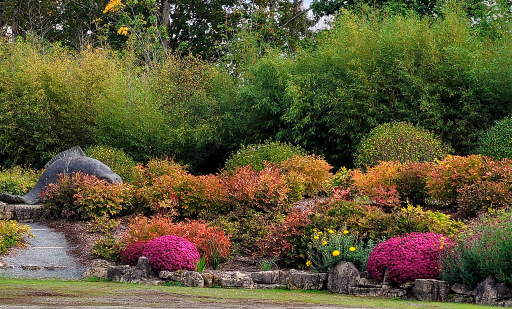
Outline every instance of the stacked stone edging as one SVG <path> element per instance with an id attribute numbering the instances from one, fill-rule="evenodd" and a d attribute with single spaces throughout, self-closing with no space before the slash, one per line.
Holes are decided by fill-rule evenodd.
<path id="1" fill-rule="evenodd" d="M 39 222 L 40 220 L 42 205 L 35 205 L 13 204 L 7 204 L 0 201 L 0 219 L 13 220 L 20 222 L 26 223 Z"/>
<path id="2" fill-rule="evenodd" d="M 119 282 L 137 282 L 147 284 L 162 284 L 166 282 L 175 282 L 188 287 L 212 287 L 253 289 L 284 288 L 292 290 L 328 290 L 333 293 L 348 294 L 348 295 L 415 299 L 423 301 L 435 301 L 492 305 L 506 307 L 512 307 L 512 296 L 511 289 L 504 284 L 497 283 L 494 277 L 489 277 L 479 283 L 475 289 L 462 284 L 455 284 L 451 285 L 445 281 L 430 279 L 417 279 L 413 282 L 408 282 L 399 286 L 392 286 L 385 281 L 381 282 L 368 278 L 367 272 L 359 272 L 352 263 L 342 261 L 327 273 L 316 273 L 294 270 L 261 271 L 257 272 L 227 271 L 205 271 L 201 273 L 193 271 L 180 270 L 174 272 L 162 271 L 157 275 L 153 273 L 147 259 L 142 257 L 136 267 L 124 266 L 113 266 L 100 262 L 96 263 L 85 272 L 84 276 L 93 275 Z"/>

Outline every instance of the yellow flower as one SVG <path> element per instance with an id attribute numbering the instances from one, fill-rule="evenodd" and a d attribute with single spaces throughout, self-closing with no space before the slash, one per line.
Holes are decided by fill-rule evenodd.
<path id="1" fill-rule="evenodd" d="M 333 256 L 337 256 L 341 253 L 337 250 L 336 250 L 335 251 L 334 250 L 332 254 Z"/>
<path id="2" fill-rule="evenodd" d="M 313 232 L 317 232 L 317 229 L 313 229 Z"/>
<path id="3" fill-rule="evenodd" d="M 335 233 L 334 232 L 334 230 L 330 229 L 328 232 L 331 234 Z"/>
<path id="4" fill-rule="evenodd" d="M 310 267 L 311 265 L 311 261 L 307 261 L 306 264 L 307 267 Z"/>
<path id="5" fill-rule="evenodd" d="M 353 251 L 352 252 L 356 250 L 356 248 L 355 247 L 351 247 L 350 246 L 349 251 Z"/>
<path id="6" fill-rule="evenodd" d="M 320 231 L 319 230 L 318 234 L 321 235 L 324 233 Z"/>
<path id="7" fill-rule="evenodd" d="M 342 233 L 347 234 L 350 232 L 348 230 L 343 230 L 345 231 Z"/>
<path id="8" fill-rule="evenodd" d="M 318 236 L 314 236 L 314 239 L 319 239 L 319 237 Z"/>
<path id="9" fill-rule="evenodd" d="M 442 244 L 440 247 L 441 251 L 444 247 Z"/>
<path id="10" fill-rule="evenodd" d="M 327 241 L 322 241 L 323 246 L 324 245 L 327 245 Z"/>
<path id="11" fill-rule="evenodd" d="M 118 11 L 120 7 L 122 7 L 125 5 L 121 3 L 121 0 L 110 0 L 108 4 L 106 6 L 103 12 L 104 14 L 108 12 L 110 12 L 114 13 Z"/>
<path id="12" fill-rule="evenodd" d="M 120 27 L 117 32 L 118 34 L 126 36 L 128 35 L 128 32 L 129 28 L 124 26 L 122 27 Z"/>

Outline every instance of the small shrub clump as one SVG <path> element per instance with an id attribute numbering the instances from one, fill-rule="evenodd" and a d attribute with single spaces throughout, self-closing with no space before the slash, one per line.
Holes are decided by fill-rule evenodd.
<path id="1" fill-rule="evenodd" d="M 508 117 L 496 122 L 495 125 L 482 134 L 477 144 L 477 148 L 475 150 L 475 154 L 478 154 L 489 157 L 495 160 L 500 160 L 506 158 L 512 158 L 512 117 Z"/>
<path id="2" fill-rule="evenodd" d="M 21 225 L 17 222 L 13 220 L 0 220 L 0 253 L 4 254 L 7 253 L 8 249 L 17 245 L 22 244 L 24 240 L 28 237 L 34 237 L 30 232 L 31 228 L 27 225 Z"/>
<path id="3" fill-rule="evenodd" d="M 511 258 L 512 248 L 512 210 L 503 210 L 495 211 L 481 215 L 470 223 L 455 239 L 455 246 L 443 254 L 442 267 L 443 279 L 453 283 L 463 283 L 473 287 L 480 281 L 489 276 L 494 276 L 499 283 L 512 284 L 512 262 Z"/>
<path id="4" fill-rule="evenodd" d="M 136 266 L 140 257 L 141 257 L 145 246 L 148 242 L 149 241 L 138 241 L 140 242 L 135 242 L 127 245 L 125 249 L 121 252 L 120 259 L 123 264 L 126 264 L 132 266 Z"/>
<path id="5" fill-rule="evenodd" d="M 389 282 L 397 285 L 417 279 L 437 279 L 440 275 L 440 268 L 439 261 L 440 255 L 443 250 L 452 246 L 452 242 L 447 238 L 442 235 L 433 233 L 411 233 L 403 236 L 391 238 L 376 246 L 374 250 L 368 258 L 367 267 L 370 276 L 378 280 L 383 280 L 387 268 Z"/>
<path id="6" fill-rule="evenodd" d="M 164 235 L 148 242 L 143 249 L 142 256 L 148 257 L 151 267 L 157 272 L 164 270 L 170 271 L 183 270 L 187 270 L 194 271 L 200 259 L 199 252 L 194 244 L 183 238 L 171 235 Z"/>
<path id="7" fill-rule="evenodd" d="M 125 241 L 129 244 L 144 241 L 150 241 L 158 237 L 166 235 L 175 235 L 186 239 L 194 244 L 197 248 L 202 256 L 206 258 L 208 263 L 215 259 L 222 259 L 227 258 L 230 252 L 230 235 L 226 235 L 222 229 L 194 220 L 175 223 L 172 221 L 172 217 L 158 215 L 152 218 L 144 217 L 136 217 L 129 223 L 128 230 L 124 236 Z"/>
<path id="8" fill-rule="evenodd" d="M 120 255 L 124 248 L 123 242 L 110 235 L 104 235 L 95 242 L 91 250 L 91 257 L 104 259 L 115 262 L 119 261 Z"/>
<path id="9" fill-rule="evenodd" d="M 436 137 L 433 133 L 429 131 L 406 122 L 393 122 L 379 125 L 372 130 L 360 143 L 357 148 L 355 155 L 355 162 L 357 166 L 364 167 L 368 167 L 376 165 L 382 161 L 397 161 L 402 163 L 409 162 L 429 162 L 438 159 L 442 159 L 451 151 L 449 147 L 443 144 L 440 138 Z"/>
<path id="10" fill-rule="evenodd" d="M 244 146 L 235 153 L 232 154 L 230 158 L 225 162 L 225 170 L 232 170 L 238 167 L 243 167 L 249 165 L 255 170 L 261 170 L 265 168 L 267 163 L 280 163 L 290 158 L 295 155 L 301 156 L 305 156 L 306 152 L 300 147 L 285 143 L 268 141 L 262 144 L 255 144 Z"/>
<path id="11" fill-rule="evenodd" d="M 78 172 L 71 175 L 61 175 L 56 183 L 49 184 L 41 194 L 42 202 L 48 215 L 58 217 L 85 219 L 115 215 L 119 214 L 130 200 L 130 186 L 126 184 L 110 184 L 104 180 L 99 179 L 95 176 Z"/>

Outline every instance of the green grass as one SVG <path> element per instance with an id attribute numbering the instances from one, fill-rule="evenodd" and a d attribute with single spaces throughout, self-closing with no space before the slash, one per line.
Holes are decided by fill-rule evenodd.
<path id="1" fill-rule="evenodd" d="M 163 306 L 170 301 L 190 308 L 191 304 L 227 305 L 250 304 L 252 300 L 263 305 L 280 305 L 295 306 L 299 305 L 336 306 L 359 308 L 432 308 L 440 309 L 444 308 L 457 309 L 475 308 L 482 309 L 490 307 L 462 304 L 410 301 L 340 295 L 321 291 L 254 290 L 209 288 L 191 288 L 172 286 L 149 286 L 137 284 L 127 284 L 107 282 L 66 281 L 52 280 L 32 280 L 0 279 L 0 304 L 9 305 L 43 305 L 62 306 L 103 306 L 107 305 L 156 307 Z"/>

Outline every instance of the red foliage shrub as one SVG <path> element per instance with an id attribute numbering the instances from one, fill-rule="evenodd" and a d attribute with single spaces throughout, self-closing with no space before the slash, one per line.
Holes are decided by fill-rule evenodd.
<path id="1" fill-rule="evenodd" d="M 61 175 L 56 183 L 48 185 L 41 194 L 42 201 L 47 211 L 51 214 L 56 216 L 69 218 L 76 217 L 83 219 L 119 214 L 123 209 L 124 205 L 130 201 L 131 190 L 131 186 L 127 184 L 111 184 L 94 176 L 78 172 L 71 175 Z"/>
<path id="2" fill-rule="evenodd" d="M 367 269 L 370 275 L 377 280 L 383 280 L 386 269 L 388 270 L 388 279 L 391 283 L 400 284 L 417 279 L 434 279 L 438 278 L 440 273 L 439 266 L 439 256 L 445 246 L 452 246 L 452 242 L 440 234 L 428 233 L 411 233 L 404 236 L 391 238 L 378 245 L 370 255 L 367 264 Z"/>
<path id="3" fill-rule="evenodd" d="M 307 243 L 304 236 L 306 226 L 312 222 L 309 216 L 311 212 L 310 210 L 295 210 L 288 214 L 285 219 L 281 224 L 274 224 L 269 227 L 269 232 L 266 238 L 257 242 L 256 245 L 259 249 L 258 255 L 268 257 L 279 257 L 283 258 L 284 263 L 298 263 L 301 259 L 305 261 L 307 257 Z"/>
<path id="4" fill-rule="evenodd" d="M 151 266 L 157 272 L 164 270 L 170 271 L 183 270 L 195 270 L 200 257 L 199 253 L 195 245 L 186 239 L 172 235 L 164 235 L 148 242 L 144 247 L 142 255 L 148 258 Z"/>
<path id="5" fill-rule="evenodd" d="M 223 186 L 233 208 L 247 208 L 261 210 L 269 212 L 280 210 L 287 200 L 287 195 L 289 189 L 283 176 L 278 168 L 269 165 L 260 171 L 253 170 L 250 166 L 238 167 L 234 170 L 230 171 L 225 171 L 220 175 Z"/>
<path id="6" fill-rule="evenodd" d="M 230 254 L 230 235 L 225 235 L 224 231 L 217 227 L 213 227 L 206 223 L 202 223 L 198 221 L 186 221 L 177 223 L 173 223 L 171 218 L 159 215 L 152 218 L 142 217 L 138 217 L 132 220 L 129 224 L 129 228 L 124 237 L 128 244 L 140 241 L 148 241 L 163 235 L 174 235 L 182 237 L 195 244 L 202 256 L 206 257 L 208 263 L 215 255 L 225 259 Z"/>
<path id="7" fill-rule="evenodd" d="M 122 263 L 132 266 L 136 266 L 140 257 L 141 257 L 145 246 L 148 242 L 149 241 L 139 241 L 141 242 L 137 242 L 129 244 L 121 254 L 120 257 Z"/>

